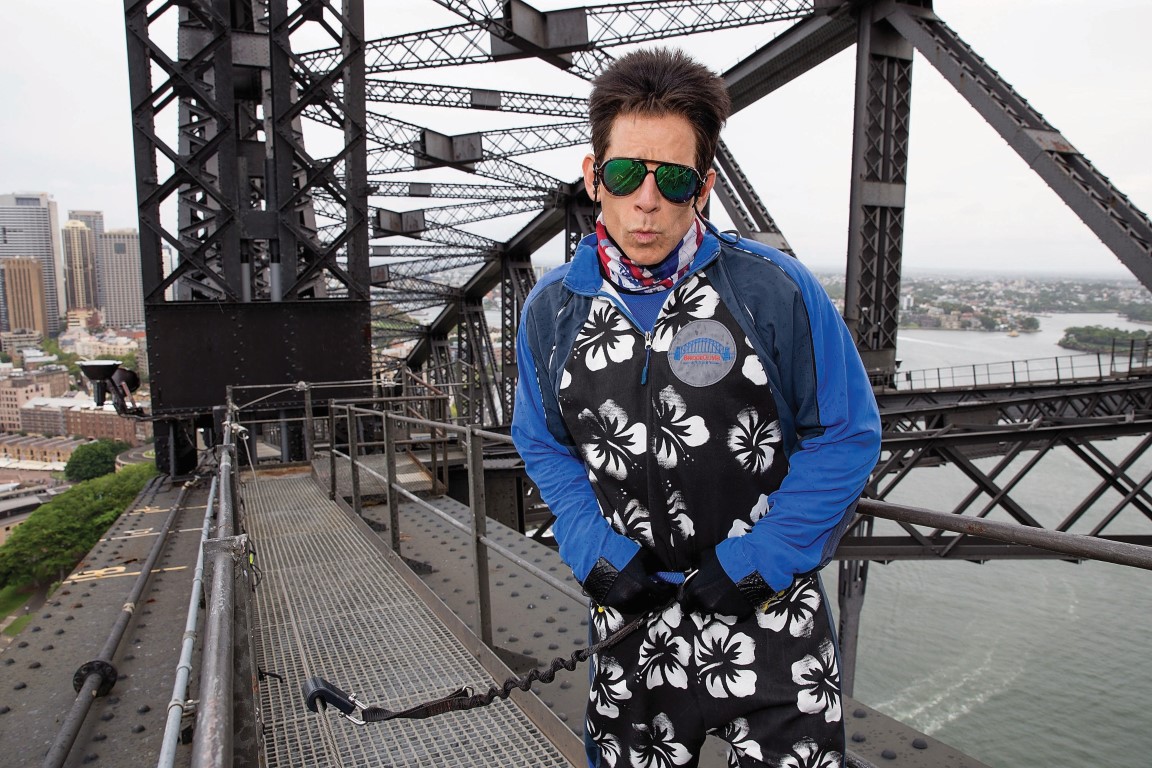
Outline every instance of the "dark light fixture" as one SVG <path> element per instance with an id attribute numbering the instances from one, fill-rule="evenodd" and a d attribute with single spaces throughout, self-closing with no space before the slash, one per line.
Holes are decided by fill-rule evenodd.
<path id="1" fill-rule="evenodd" d="M 82 373 L 92 382 L 94 403 L 98 408 L 103 406 L 107 396 L 111 395 L 114 408 L 119 415 L 139 417 L 144 415 L 144 409 L 136 404 L 132 395 L 139 387 L 139 377 L 135 372 L 121 367 L 119 361 L 103 360 L 79 361 Z"/>

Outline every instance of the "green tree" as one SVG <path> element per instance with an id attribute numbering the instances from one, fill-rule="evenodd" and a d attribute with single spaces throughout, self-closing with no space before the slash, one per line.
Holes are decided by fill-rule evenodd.
<path id="1" fill-rule="evenodd" d="M 119 473 L 80 483 L 34 511 L 24 523 L 18 526 L 0 549 L 0 586 L 43 586 L 63 579 L 95 544 L 107 529 L 132 502 L 156 471 L 154 464 L 131 465 Z"/>
<path id="2" fill-rule="evenodd" d="M 1039 330 L 1040 324 L 1038 319 L 1033 316 L 1026 316 L 1020 319 L 1020 329 L 1027 331 L 1034 331 Z"/>
<path id="3" fill-rule="evenodd" d="M 88 480 L 108 474 L 115 470 L 115 460 L 117 455 L 130 447 L 127 443 L 103 439 L 77 447 L 67 463 L 64 471 L 67 479 L 73 482 Z"/>

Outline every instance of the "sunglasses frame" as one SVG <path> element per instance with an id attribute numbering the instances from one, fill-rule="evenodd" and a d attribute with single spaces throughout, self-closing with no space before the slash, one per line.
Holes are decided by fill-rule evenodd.
<path id="1" fill-rule="evenodd" d="M 687 203 L 691 200 L 698 197 L 704 185 L 704 178 L 697 169 L 687 165 L 642 158 L 620 157 L 614 157 L 605 160 L 599 164 L 594 166 L 595 179 L 603 185 L 606 192 L 616 197 L 625 197 L 634 193 L 641 187 L 649 174 L 655 175 L 656 185 L 662 197 L 672 203 L 679 205 Z M 623 160 L 642 164 L 646 172 L 635 188 L 625 193 L 614 192 L 607 183 L 604 177 L 604 167 L 609 163 L 618 160 Z M 678 169 L 686 169 L 692 172 L 696 183 L 690 195 L 681 200 L 670 197 L 660 185 L 660 177 L 657 172 L 666 167 Z M 654 164 L 656 168 L 648 168 L 649 164 Z"/>

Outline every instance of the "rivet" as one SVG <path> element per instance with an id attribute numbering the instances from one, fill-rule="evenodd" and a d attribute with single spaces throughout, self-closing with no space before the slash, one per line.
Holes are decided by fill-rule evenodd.
<path id="1" fill-rule="evenodd" d="M 559 645 L 555 643 L 550 643 L 548 647 L 549 649 L 554 651 L 559 649 Z"/>
<path id="2" fill-rule="evenodd" d="M 41 667 L 41 662 L 37 661 L 35 661 L 28 665 L 30 669 L 37 669 Z"/>
<path id="3" fill-rule="evenodd" d="M 543 632 L 539 631 L 535 631 L 533 634 L 534 639 L 535 638 L 539 638 L 543 637 Z"/>
<path id="4" fill-rule="evenodd" d="M 92 740 L 96 742 L 101 742 L 107 739 L 107 735 L 103 733 L 98 733 L 94 735 Z"/>
<path id="5" fill-rule="evenodd" d="M 22 690 L 27 687 L 26 683 L 22 682 L 17 682 L 14 687 L 14 690 Z"/>
<path id="6" fill-rule="evenodd" d="M 518 642 L 519 638 L 515 636 L 510 636 L 507 638 L 509 643 L 513 643 Z"/>
<path id="7" fill-rule="evenodd" d="M 892 749 L 886 749 L 882 751 L 881 755 L 884 759 L 893 760 L 897 759 L 897 755 Z"/>
<path id="8" fill-rule="evenodd" d="M 138 708 L 136 711 L 141 714 L 147 713 L 151 709 L 149 705 L 145 704 Z"/>
<path id="9" fill-rule="evenodd" d="M 537 606 L 533 603 L 528 603 L 526 607 L 530 610 L 537 608 L 535 607 Z"/>
<path id="10" fill-rule="evenodd" d="M 560 683 L 559 687 L 562 689 L 567 690 L 571 688 L 571 682 L 565 680 Z"/>
<path id="11" fill-rule="evenodd" d="M 40 632 L 42 628 L 39 626 L 34 626 L 31 628 L 31 632 Z"/>
<path id="12" fill-rule="evenodd" d="M 9 706 L 5 705 L 0 705 L 0 715 L 6 714 L 10 711 L 11 711 Z"/>
<path id="13" fill-rule="evenodd" d="M 43 646 L 42 650 L 45 651 L 50 651 L 54 649 L 54 645 L 50 644 L 46 644 L 48 645 Z"/>
<path id="14" fill-rule="evenodd" d="M 24 648 L 28 646 L 28 642 L 26 641 L 22 641 L 17 644 L 18 649 L 19 648 Z"/>
<path id="15" fill-rule="evenodd" d="M 912 741 L 912 745 L 914 748 L 923 750 L 928 748 L 928 744 L 926 740 L 918 737 Z"/>
<path id="16" fill-rule="evenodd" d="M 60 629 L 55 630 L 54 634 L 57 635 L 61 635 L 65 633 L 65 629 L 60 628 Z"/>
<path id="17" fill-rule="evenodd" d="M 132 728 L 132 733 L 142 733 L 145 729 L 145 725 L 139 724 Z"/>
<path id="18" fill-rule="evenodd" d="M 519 597 L 520 593 L 517 591 L 514 591 L 510 592 L 510 597 Z"/>
<path id="19" fill-rule="evenodd" d="M 851 738 L 853 742 L 860 743 L 866 741 L 866 737 L 863 733 L 855 732 Z"/>
<path id="20" fill-rule="evenodd" d="M 85 763 L 89 763 L 94 762 L 100 758 L 96 753 L 90 753 L 85 755 L 82 762 Z"/>
<path id="21" fill-rule="evenodd" d="M 567 714 L 562 712 L 557 715 L 559 719 L 563 722 L 567 722 L 569 718 Z"/>
<path id="22" fill-rule="evenodd" d="M 857 718 L 863 718 L 867 717 L 867 711 L 859 708 L 853 711 L 853 716 Z"/>

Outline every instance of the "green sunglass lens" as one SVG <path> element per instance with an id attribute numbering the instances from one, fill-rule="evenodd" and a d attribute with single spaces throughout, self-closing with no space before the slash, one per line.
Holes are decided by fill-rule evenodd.
<path id="1" fill-rule="evenodd" d="M 603 165 L 602 174 L 605 186 L 610 193 L 617 195 L 627 195 L 638 189 L 647 173 L 645 165 L 637 161 L 616 159 L 608 161 Z"/>
<path id="2" fill-rule="evenodd" d="M 685 166 L 663 165 L 656 169 L 656 178 L 658 187 L 664 196 L 674 202 L 683 202 L 689 199 L 696 192 L 696 175 L 693 170 Z"/>

